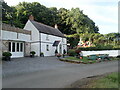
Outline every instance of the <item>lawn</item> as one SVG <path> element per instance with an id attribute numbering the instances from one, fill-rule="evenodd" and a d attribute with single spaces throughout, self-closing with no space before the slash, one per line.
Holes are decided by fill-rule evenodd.
<path id="1" fill-rule="evenodd" d="M 69 62 L 76 61 L 74 62 L 79 61 L 80 61 L 80 62 L 85 64 L 96 63 L 96 62 L 107 61 L 104 59 L 98 60 L 89 60 L 88 57 L 84 56 L 83 59 L 80 59 L 75 57 L 69 56 L 71 57 L 67 57 L 63 59 L 60 59 L 60 60 Z M 109 60 L 106 60 L 109 61 L 114 60 L 118 60 L 120 58 L 110 57 Z"/>
<path id="2" fill-rule="evenodd" d="M 83 59 L 81 59 L 74 57 L 66 57 L 65 59 L 72 60 L 83 61 L 81 62 L 87 63 L 91 62 L 94 63 L 97 61 L 95 60 L 88 60 L 88 58 L 84 56 Z"/>
<path id="3" fill-rule="evenodd" d="M 87 88 L 118 88 L 118 87 L 120 84 L 120 79 L 118 79 L 118 74 L 119 73 L 115 72 L 113 73 L 112 73 L 106 76 L 91 83 L 87 85 Z M 119 74 L 120 76 L 120 73 Z"/>

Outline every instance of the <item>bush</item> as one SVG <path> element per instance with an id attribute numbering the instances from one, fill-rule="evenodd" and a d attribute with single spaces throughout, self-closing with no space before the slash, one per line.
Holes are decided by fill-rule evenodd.
<path id="1" fill-rule="evenodd" d="M 3 52 L 3 56 L 8 56 L 8 57 L 13 55 L 9 52 Z"/>
<path id="2" fill-rule="evenodd" d="M 94 51 L 107 50 L 120 50 L 120 48 L 115 48 L 111 45 L 96 45 L 96 47 L 79 47 L 78 50 L 85 51 Z"/>
<path id="3" fill-rule="evenodd" d="M 29 53 L 33 55 L 37 53 L 35 51 L 31 51 L 31 52 Z"/>
<path id="4" fill-rule="evenodd" d="M 40 56 L 44 56 L 44 53 L 42 52 L 41 51 Z"/>
<path id="5" fill-rule="evenodd" d="M 64 54 L 66 54 L 66 50 L 64 48 L 63 53 Z"/>
<path id="6" fill-rule="evenodd" d="M 55 53 L 56 55 L 58 52 L 56 48 Z"/>
<path id="7" fill-rule="evenodd" d="M 71 49 L 69 50 L 68 51 L 68 55 L 71 56 L 76 56 L 77 55 L 75 51 L 76 50 Z"/>
<path id="8" fill-rule="evenodd" d="M 59 53 L 55 56 L 60 57 L 61 57 L 61 54 Z"/>

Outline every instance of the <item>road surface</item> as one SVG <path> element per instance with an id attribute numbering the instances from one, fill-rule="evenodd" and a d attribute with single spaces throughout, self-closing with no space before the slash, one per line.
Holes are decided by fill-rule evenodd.
<path id="1" fill-rule="evenodd" d="M 69 85 L 74 82 L 83 78 L 91 76 L 105 74 L 105 73 L 118 71 L 118 61 L 111 61 L 107 62 L 103 62 L 94 64 L 86 64 L 82 65 L 78 64 L 74 64 L 58 67 L 42 70 L 41 70 L 34 72 L 27 73 L 25 74 L 12 76 L 3 78 L 3 88 L 63 88 L 68 85 Z"/>

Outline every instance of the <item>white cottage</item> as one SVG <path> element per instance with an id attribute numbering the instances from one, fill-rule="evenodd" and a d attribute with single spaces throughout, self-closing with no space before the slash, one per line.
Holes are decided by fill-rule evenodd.
<path id="1" fill-rule="evenodd" d="M 30 52 L 30 47 L 31 35 L 31 31 L 26 30 L 14 27 L 10 25 L 6 24 L 2 24 L 2 52 L 4 52 L 8 51 L 12 53 L 12 58 L 19 57 L 21 57 L 28 56 Z"/>
<path id="2" fill-rule="evenodd" d="M 55 28 L 52 27 L 38 22 L 34 21 L 34 17 L 32 16 L 30 16 L 29 19 L 26 24 L 24 28 L 25 29 L 29 31 L 31 31 L 31 51 L 35 51 L 37 56 L 40 56 L 40 53 L 43 52 L 44 54 L 44 56 L 53 56 L 55 55 L 55 51 L 57 48 L 58 53 L 64 54 L 63 53 L 64 48 L 67 52 L 67 41 L 65 36 L 58 30 L 57 25 L 55 25 Z"/>

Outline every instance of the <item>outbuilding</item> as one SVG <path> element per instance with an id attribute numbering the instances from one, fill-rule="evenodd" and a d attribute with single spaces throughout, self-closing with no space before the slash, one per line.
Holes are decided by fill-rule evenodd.
<path id="1" fill-rule="evenodd" d="M 6 52 L 8 51 L 12 53 L 12 57 L 11 55 L 12 58 L 21 57 L 27 56 L 29 55 L 31 44 L 30 46 L 31 38 L 31 31 L 26 30 L 18 28 L 15 27 L 7 24 L 5 24 L 3 22 L 2 27 L 2 52 Z"/>

